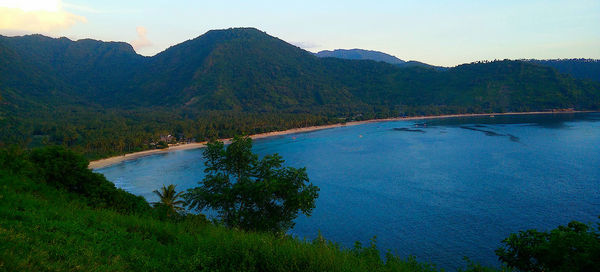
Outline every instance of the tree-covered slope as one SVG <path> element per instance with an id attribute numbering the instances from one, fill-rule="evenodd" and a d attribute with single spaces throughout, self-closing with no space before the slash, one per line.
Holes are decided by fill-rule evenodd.
<path id="1" fill-rule="evenodd" d="M 88 39 L 73 41 L 66 38 L 55 39 L 39 35 L 30 35 L 21 37 L 6 37 L 0 36 L 0 43 L 6 50 L 0 51 L 0 55 L 10 58 L 10 62 L 2 64 L 5 68 L 0 84 L 14 89 L 21 90 L 21 94 L 34 93 L 43 97 L 56 95 L 52 91 L 63 94 L 71 100 L 91 102 L 100 99 L 111 96 L 125 85 L 132 77 L 136 68 L 142 64 L 144 57 L 137 55 L 129 44 L 121 42 L 105 42 Z M 27 82 L 37 82 L 42 81 L 34 86 L 26 86 Z"/>
<path id="2" fill-rule="evenodd" d="M 417 67 L 402 69 L 385 63 L 327 58 L 322 59 L 256 29 L 242 28 L 210 31 L 199 37 L 174 46 L 150 58 L 145 58 L 136 54 L 129 45 L 122 43 L 107 43 L 90 40 L 71 41 L 65 38 L 54 39 L 36 35 L 0 39 L 3 50 L 2 59 L 6 59 L 1 83 L 21 95 L 62 93 L 74 100 L 106 107 L 166 106 L 176 109 L 184 108 L 196 111 L 211 110 L 239 110 L 249 112 L 280 111 L 313 111 L 325 105 L 329 107 L 357 107 L 407 105 L 413 106 L 454 104 L 465 107 L 479 106 L 476 97 L 495 99 L 490 94 L 510 91 L 511 95 L 505 96 L 504 111 L 522 107 L 551 108 L 561 104 L 589 108 L 571 94 L 580 93 L 597 103 L 598 84 L 582 83 L 569 77 L 556 74 L 553 69 L 512 61 L 467 64 L 443 71 Z M 532 89 L 536 96 L 547 96 L 550 101 L 532 100 Z M 550 90 L 562 89 L 565 93 L 561 96 L 555 91 L 547 91 L 550 86 Z M 472 94 L 468 100 L 463 94 Z M 37 84 L 31 87 L 29 81 Z"/>
<path id="3" fill-rule="evenodd" d="M 211 137 L 229 137 L 239 133 L 253 133 L 363 118 L 390 117 L 402 115 L 546 110 L 560 108 L 573 108 L 579 110 L 600 109 L 600 83 L 587 80 L 577 80 L 550 67 L 518 61 L 502 61 L 467 64 L 444 70 L 422 67 L 403 68 L 383 62 L 318 57 L 252 27 L 210 31 L 196 38 L 171 47 L 152 57 L 138 56 L 128 44 L 87 40 L 72 41 L 65 38 L 55 39 L 37 35 L 18 37 L 0 37 L 0 123 L 5 129 L 0 132 L 0 144 L 16 143 L 32 146 L 49 143 L 71 146 L 93 157 L 150 148 L 149 144 L 161 134 L 183 135 L 188 139 L 202 140 Z"/>
<path id="4" fill-rule="evenodd" d="M 568 74 L 578 79 L 586 79 L 593 80 L 600 83 L 600 60 L 592 59 L 564 59 L 542 60 L 538 60 L 532 59 L 530 60 L 524 60 L 524 61 L 538 64 L 546 66 L 551 67 L 562 73 Z"/>

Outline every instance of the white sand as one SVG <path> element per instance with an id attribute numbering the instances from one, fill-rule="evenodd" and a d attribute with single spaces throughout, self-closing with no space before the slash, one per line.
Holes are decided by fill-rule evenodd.
<path id="1" fill-rule="evenodd" d="M 547 114 L 575 113 L 588 112 L 592 111 L 566 111 L 564 112 L 526 112 L 504 113 L 467 114 L 459 114 L 432 116 L 425 116 L 405 117 L 381 119 L 375 119 L 363 121 L 359 121 L 326 125 L 290 129 L 281 131 L 277 131 L 251 135 L 251 139 L 257 139 L 283 135 L 320 130 L 345 126 L 351 126 L 369 123 L 393 121 L 430 119 L 462 117 L 511 115 Z M 201 148 L 206 146 L 206 142 L 199 142 L 197 143 L 193 143 L 170 146 L 170 148 L 149 150 L 121 155 L 93 161 L 90 162 L 88 168 L 95 169 L 106 167 L 123 161 L 135 159 L 146 156 L 179 150 L 183 150 Z M 228 141 L 231 139 L 222 139 L 222 141 Z"/>

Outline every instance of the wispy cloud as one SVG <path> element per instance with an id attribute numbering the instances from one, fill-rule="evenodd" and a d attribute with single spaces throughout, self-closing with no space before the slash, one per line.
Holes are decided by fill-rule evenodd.
<path id="1" fill-rule="evenodd" d="M 292 44 L 303 49 L 307 49 L 306 50 L 320 47 L 320 45 L 315 43 L 309 42 L 291 42 L 291 44 Z"/>
<path id="2" fill-rule="evenodd" d="M 66 29 L 78 23 L 84 23 L 88 21 L 85 17 L 68 12 L 62 9 L 61 1 L 57 0 L 51 1 L 19 0 L 20 1 L 0 0 L 0 30 L 5 32 L 22 33 L 52 33 Z"/>
<path id="3" fill-rule="evenodd" d="M 138 51 L 139 49 L 153 45 L 151 41 L 147 39 L 147 32 L 146 28 L 142 26 L 139 26 L 135 28 L 138 36 L 138 38 L 130 43 L 135 50 Z"/>

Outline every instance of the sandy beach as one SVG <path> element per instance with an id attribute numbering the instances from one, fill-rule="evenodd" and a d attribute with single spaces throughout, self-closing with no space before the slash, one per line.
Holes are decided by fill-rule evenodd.
<path id="1" fill-rule="evenodd" d="M 252 135 L 250 137 L 253 139 L 257 139 L 277 136 L 298 133 L 334 128 L 338 127 L 359 125 L 369 123 L 396 121 L 415 120 L 446 118 L 466 117 L 487 116 L 516 115 L 547 114 L 585 113 L 593 111 L 566 111 L 562 112 L 521 112 L 499 113 L 465 114 L 458 114 L 431 116 L 420 116 L 404 117 L 380 119 L 374 119 L 368 120 L 317 126 L 290 129 L 281 131 L 276 131 Z M 180 150 L 185 150 L 205 147 L 207 142 L 196 142 L 198 143 L 193 143 L 174 145 L 164 149 L 159 149 L 149 150 L 121 155 L 93 161 L 90 162 L 88 168 L 92 169 L 96 169 L 105 167 L 125 161 L 147 156 Z M 227 142 L 231 139 L 230 138 L 220 140 Z"/>

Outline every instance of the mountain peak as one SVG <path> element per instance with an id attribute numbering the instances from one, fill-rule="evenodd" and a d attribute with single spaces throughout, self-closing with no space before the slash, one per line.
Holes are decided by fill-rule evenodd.
<path id="1" fill-rule="evenodd" d="M 217 33 L 221 32 L 230 33 L 255 33 L 253 34 L 265 33 L 265 32 L 253 27 L 231 27 L 233 28 L 220 29 L 210 30 L 206 33 Z"/>
<path id="2" fill-rule="evenodd" d="M 191 40 L 209 39 L 226 40 L 236 38 L 250 38 L 267 37 L 271 37 L 265 32 L 255 28 L 249 27 L 241 27 L 237 28 L 231 28 L 223 29 L 211 30 Z"/>

